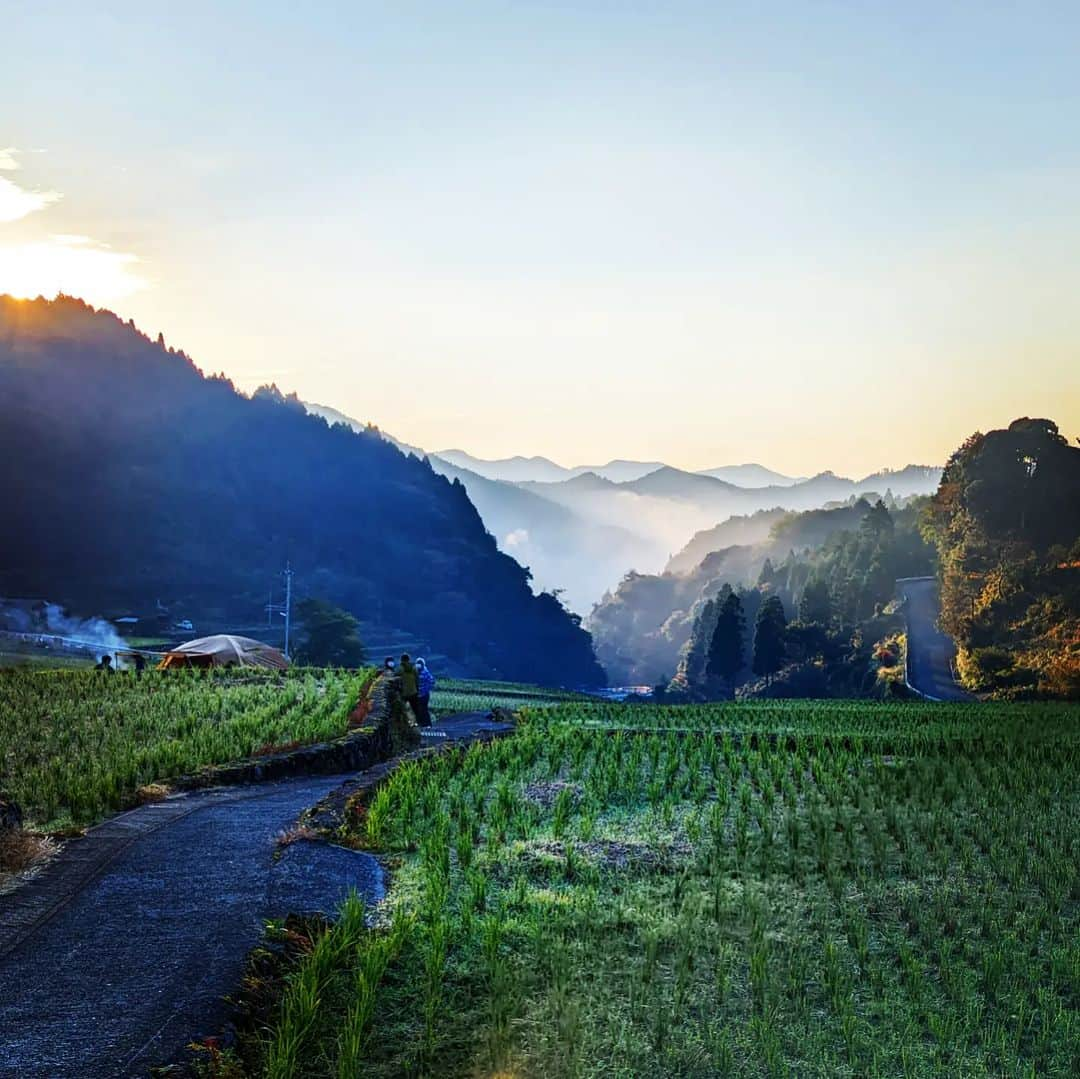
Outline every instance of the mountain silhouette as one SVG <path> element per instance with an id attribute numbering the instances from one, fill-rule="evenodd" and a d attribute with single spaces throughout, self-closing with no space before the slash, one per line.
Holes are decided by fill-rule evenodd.
<path id="1" fill-rule="evenodd" d="M 414 633 L 473 673 L 559 684 L 594 684 L 602 680 L 587 634 L 553 595 L 533 595 L 525 569 L 498 549 L 462 485 L 437 474 L 425 460 L 403 453 L 375 431 L 361 432 L 310 415 L 300 401 L 270 386 L 247 398 L 222 376 L 206 378 L 186 355 L 153 341 L 111 313 L 68 297 L 28 302 L 0 296 L 0 471 L 8 526 L 0 534 L 0 595 L 43 596 L 89 614 L 153 609 L 158 598 L 197 621 L 250 625 L 262 618 L 268 590 L 288 560 L 296 571 L 298 590 L 345 606 L 368 624 Z"/>

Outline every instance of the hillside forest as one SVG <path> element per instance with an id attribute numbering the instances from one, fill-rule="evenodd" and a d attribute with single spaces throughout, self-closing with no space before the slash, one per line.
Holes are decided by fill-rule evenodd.
<path id="1" fill-rule="evenodd" d="M 1006 429 L 974 434 L 938 469 L 914 465 L 851 482 L 826 472 L 806 480 L 747 465 L 690 474 L 656 462 L 619 461 L 568 470 L 539 458 L 484 462 L 456 450 L 430 456 L 331 410 L 308 405 L 270 385 L 246 397 L 223 376 L 205 376 L 185 354 L 78 300 L 63 296 L 54 301 L 0 299 L 0 470 L 10 527 L 0 535 L 0 596 L 32 598 L 107 618 L 162 609 L 205 626 L 258 626 L 269 591 L 287 562 L 300 569 L 308 646 L 346 619 L 345 644 L 331 654 L 357 658 L 360 627 L 382 640 L 407 635 L 462 673 L 570 686 L 653 685 L 674 700 L 745 696 L 835 697 L 903 694 L 905 641 L 897 578 L 939 575 L 943 627 L 958 643 L 956 674 L 974 694 L 1013 697 L 1080 696 L 1080 453 L 1049 419 L 1018 419 Z M 640 522 L 651 517 L 685 538 L 660 573 L 625 569 L 644 549 Z M 624 574 L 583 619 L 563 605 L 559 576 L 594 585 L 620 559 Z M 528 555 L 543 548 L 550 591 L 531 580 Z M 654 553 L 665 537 L 654 535 L 645 544 Z M 763 484 L 739 489 L 730 479 Z"/>
<path id="2" fill-rule="evenodd" d="M 766 512 L 727 521 L 709 533 L 715 543 L 745 539 L 769 527 L 767 539 L 719 546 L 687 570 L 688 552 L 675 555 L 662 575 L 629 574 L 595 609 L 590 621 L 599 656 L 614 679 L 657 684 L 658 693 L 670 700 L 707 700 L 733 696 L 836 697 L 904 695 L 904 622 L 894 583 L 901 577 L 940 576 L 943 628 L 958 641 L 957 674 L 965 688 L 984 697 L 1077 698 L 1080 689 L 1080 449 L 1070 446 L 1050 420 L 1020 419 L 1005 430 L 973 435 L 951 458 L 933 498 L 855 500 L 800 514 Z M 687 548 L 699 554 L 703 537 L 698 535 Z"/>
<path id="3" fill-rule="evenodd" d="M 533 594 L 526 569 L 498 549 L 461 484 L 437 475 L 426 461 L 400 451 L 375 432 L 361 432 L 311 416 L 300 402 L 269 385 L 247 398 L 222 376 L 205 377 L 185 354 L 150 339 L 112 314 L 67 297 L 26 302 L 0 297 L 0 478 L 8 527 L 0 531 L 0 596 L 40 598 L 107 617 L 155 610 L 157 603 L 199 624 L 253 625 L 263 621 L 268 592 L 288 561 L 300 572 L 305 595 L 327 599 L 389 633 L 406 628 L 472 674 L 557 684 L 594 685 L 604 681 L 587 633 L 552 593 Z"/>
<path id="4" fill-rule="evenodd" d="M 1080 697 L 1080 448 L 1071 445 L 1050 420 L 1022 418 L 1005 429 L 971 436 L 948 460 L 940 485 L 925 514 L 925 532 L 939 551 L 943 628 L 958 641 L 958 671 L 969 689 L 998 696 L 1033 696 Z"/>

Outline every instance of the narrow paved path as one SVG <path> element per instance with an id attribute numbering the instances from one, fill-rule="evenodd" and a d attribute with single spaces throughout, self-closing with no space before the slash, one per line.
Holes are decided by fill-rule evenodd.
<path id="1" fill-rule="evenodd" d="M 956 650 L 954 641 L 939 629 L 938 620 L 940 608 L 936 578 L 905 578 L 897 581 L 898 594 L 905 599 L 905 614 L 907 625 L 907 678 L 909 686 L 926 698 L 937 701 L 964 701 L 972 699 L 956 682 L 953 675 L 953 666 Z"/>
<path id="2" fill-rule="evenodd" d="M 263 920 L 293 912 L 333 912 L 352 886 L 373 901 L 382 895 L 382 872 L 374 858 L 332 846 L 301 842 L 279 849 L 275 838 L 306 808 L 342 782 L 341 776 L 297 780 L 247 789 L 228 799 L 213 791 L 184 797 L 186 813 L 133 839 L 100 873 L 38 922 L 0 962 L 0 1076 L 49 1079 L 146 1075 L 151 1065 L 176 1058 L 195 1035 L 214 1033 L 228 1019 L 222 998 L 239 986 L 246 956 L 261 939 Z"/>
<path id="3" fill-rule="evenodd" d="M 383 873 L 372 856 L 306 840 L 281 847 L 276 840 L 300 815 L 347 779 L 339 775 L 183 795 L 115 817 L 71 844 L 37 881 L 0 900 L 0 1077 L 26 1079 L 90 1079 L 146 1075 L 151 1066 L 176 1059 L 193 1038 L 219 1031 L 229 1018 L 223 998 L 238 988 L 248 953 L 261 939 L 264 920 L 292 913 L 334 912 L 352 887 L 373 902 L 383 895 Z M 513 727 L 488 721 L 483 713 L 447 717 L 424 736 L 424 744 L 499 736 Z"/>

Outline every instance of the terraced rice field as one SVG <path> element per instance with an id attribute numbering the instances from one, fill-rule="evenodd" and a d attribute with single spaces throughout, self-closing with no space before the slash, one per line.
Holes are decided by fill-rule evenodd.
<path id="1" fill-rule="evenodd" d="M 670 708 L 569 703 L 524 711 L 518 733 L 508 739 L 407 764 L 350 816 L 353 841 L 381 854 L 393 873 L 391 895 L 368 929 L 356 905 L 290 977 L 268 1038 L 240 1047 L 245 1073 L 288 1076 L 1070 1076 L 1080 1073 L 1080 732 L 1075 708 L 1034 705 L 941 707 L 824 702 Z"/>
<path id="2" fill-rule="evenodd" d="M 142 785 L 166 780 L 208 765 L 229 762 L 280 746 L 316 741 L 345 732 L 348 715 L 374 675 L 374 671 L 213 672 L 187 671 L 101 674 L 92 670 L 50 671 L 23 668 L 0 671 L 0 788 L 22 806 L 32 824 L 51 827 L 88 824 L 129 804 Z"/>
<path id="3" fill-rule="evenodd" d="M 584 702 L 590 699 L 572 691 L 546 688 L 506 682 L 471 680 L 439 680 L 431 698 L 431 706 L 436 715 L 449 715 L 461 712 L 488 711 L 495 708 L 514 710 L 528 706 L 536 707 L 574 701 Z"/>

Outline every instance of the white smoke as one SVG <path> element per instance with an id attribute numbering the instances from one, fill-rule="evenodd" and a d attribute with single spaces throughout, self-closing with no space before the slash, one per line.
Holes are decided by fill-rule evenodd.
<path id="1" fill-rule="evenodd" d="M 88 654 L 92 654 L 96 657 L 126 649 L 126 643 L 110 623 L 99 617 L 83 619 L 70 616 L 56 603 L 36 603 L 32 606 L 0 598 L 0 638 L 12 642 L 17 642 L 34 650 L 43 649 Z"/>
<path id="2" fill-rule="evenodd" d="M 45 606 L 46 630 L 48 634 L 61 637 L 73 644 L 77 644 L 104 653 L 114 653 L 118 650 L 126 648 L 126 644 L 112 625 L 102 618 L 96 617 L 81 620 L 67 615 L 58 605 L 50 603 Z"/>
<path id="3" fill-rule="evenodd" d="M 512 549 L 524 546 L 529 542 L 529 533 L 527 529 L 519 528 L 510 532 L 504 537 L 503 544 L 504 548 Z"/>

